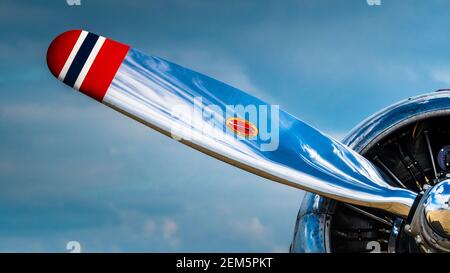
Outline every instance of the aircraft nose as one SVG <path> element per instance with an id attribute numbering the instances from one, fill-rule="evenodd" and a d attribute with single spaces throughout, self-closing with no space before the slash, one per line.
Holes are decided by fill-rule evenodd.
<path id="1" fill-rule="evenodd" d="M 68 85 L 101 102 L 119 67 L 129 50 L 129 46 L 95 34 L 84 30 L 69 30 L 57 36 L 51 43 L 47 52 L 47 64 L 51 73 L 61 81 Z"/>

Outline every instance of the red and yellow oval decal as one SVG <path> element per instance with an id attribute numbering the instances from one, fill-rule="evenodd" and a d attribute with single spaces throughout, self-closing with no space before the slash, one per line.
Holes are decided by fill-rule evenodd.
<path id="1" fill-rule="evenodd" d="M 231 117 L 226 120 L 226 126 L 232 130 L 235 133 L 241 136 L 250 138 L 255 137 L 257 136 L 258 132 L 258 130 L 256 126 L 249 121 L 241 118 Z"/>

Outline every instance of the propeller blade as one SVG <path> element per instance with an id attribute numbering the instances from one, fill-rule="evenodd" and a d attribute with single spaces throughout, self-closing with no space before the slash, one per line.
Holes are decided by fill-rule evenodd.
<path id="1" fill-rule="evenodd" d="M 382 209 L 404 217 L 408 215 L 416 196 L 412 191 L 391 186 L 385 182 L 376 168 L 367 160 L 349 148 L 275 106 L 266 103 L 242 91 L 204 75 L 157 57 L 147 55 L 138 50 L 104 37 L 83 30 L 72 30 L 59 35 L 51 44 L 47 53 L 47 61 L 50 71 L 59 79 L 68 85 L 132 118 L 181 142 L 209 155 L 245 170 L 274 181 L 348 203 Z"/>

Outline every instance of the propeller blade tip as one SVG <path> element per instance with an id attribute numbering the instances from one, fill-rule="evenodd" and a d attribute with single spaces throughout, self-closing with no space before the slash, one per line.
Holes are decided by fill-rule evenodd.
<path id="1" fill-rule="evenodd" d="M 129 50 L 129 46 L 84 30 L 69 30 L 56 37 L 51 43 L 47 52 L 47 64 L 51 73 L 61 81 L 79 91 L 101 102 L 103 99 L 118 69 Z"/>

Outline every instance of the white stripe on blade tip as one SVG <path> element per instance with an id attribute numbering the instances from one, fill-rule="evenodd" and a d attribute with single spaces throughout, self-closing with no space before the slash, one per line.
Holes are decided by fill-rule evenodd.
<path id="1" fill-rule="evenodd" d="M 88 57 L 74 84 L 73 88 L 77 90 L 79 90 L 85 78 L 95 59 L 102 46 L 106 39 L 105 37 L 99 36 L 99 37 Z"/>
<path id="2" fill-rule="evenodd" d="M 77 40 L 62 69 L 58 77 L 58 78 L 60 81 L 64 81 L 66 75 L 75 57 L 89 32 L 82 30 Z"/>

